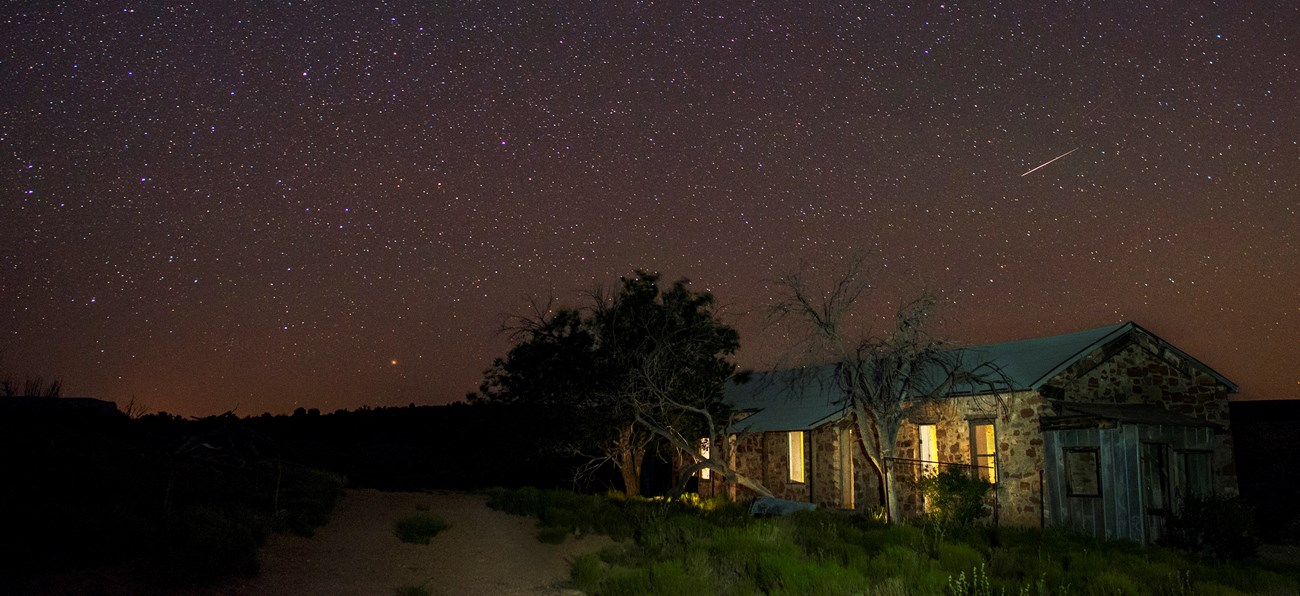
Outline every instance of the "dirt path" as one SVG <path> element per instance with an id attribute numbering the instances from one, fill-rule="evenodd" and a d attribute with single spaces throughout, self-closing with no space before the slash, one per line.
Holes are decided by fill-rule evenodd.
<path id="1" fill-rule="evenodd" d="M 435 594 L 555 594 L 563 592 L 553 586 L 569 577 L 569 562 L 578 555 L 608 546 L 613 542 L 603 535 L 569 540 L 560 545 L 541 544 L 536 538 L 535 520 L 488 509 L 485 496 L 454 493 L 386 493 L 370 490 L 351 490 L 340 502 L 328 523 L 311 538 L 274 535 L 261 552 L 262 572 L 258 577 L 220 591 L 222 595 L 241 596 L 295 594 L 392 596 L 398 588 L 425 585 Z M 401 543 L 393 533 L 393 521 L 424 508 L 452 525 L 426 545 Z"/>

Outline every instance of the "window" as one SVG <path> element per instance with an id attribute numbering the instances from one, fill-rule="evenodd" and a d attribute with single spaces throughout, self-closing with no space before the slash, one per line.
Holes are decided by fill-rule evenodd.
<path id="1" fill-rule="evenodd" d="M 1182 486 L 1181 497 L 1185 500 L 1189 498 L 1203 498 L 1213 495 L 1212 474 L 1212 453 L 1207 451 L 1179 451 L 1178 455 L 1180 470 L 1182 477 Z"/>
<path id="2" fill-rule="evenodd" d="M 1147 514 L 1164 515 L 1169 511 L 1169 488 L 1168 445 L 1159 443 L 1145 443 L 1141 444 L 1140 462 L 1142 490 Z"/>
<path id="3" fill-rule="evenodd" d="M 977 468 L 978 473 L 981 478 L 991 483 L 997 483 L 996 454 L 996 437 L 994 425 L 991 421 L 971 421 L 971 444 L 972 462 Z"/>
<path id="4" fill-rule="evenodd" d="M 918 453 L 917 458 L 920 462 L 920 472 L 922 476 L 935 476 L 939 473 L 937 438 L 937 426 L 933 424 L 923 424 L 918 426 Z"/>
<path id="5" fill-rule="evenodd" d="M 1076 497 L 1093 497 L 1101 495 L 1099 470 L 1100 466 L 1099 455 L 1099 448 L 1072 448 L 1066 450 L 1064 454 L 1067 491 L 1067 496 Z"/>
<path id="6" fill-rule="evenodd" d="M 805 440 L 803 431 L 793 431 L 788 433 L 789 447 L 789 481 L 802 483 L 805 482 L 805 461 L 804 442 Z"/>
<path id="7" fill-rule="evenodd" d="M 710 456 L 710 441 L 708 437 L 700 438 L 700 454 L 706 461 Z M 711 469 L 706 467 L 700 470 L 699 477 L 702 479 L 707 480 L 711 478 Z"/>

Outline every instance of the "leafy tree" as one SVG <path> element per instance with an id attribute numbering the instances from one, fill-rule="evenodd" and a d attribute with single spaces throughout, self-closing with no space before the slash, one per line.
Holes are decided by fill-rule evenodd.
<path id="1" fill-rule="evenodd" d="M 735 368 L 726 358 L 738 348 L 738 334 L 717 319 L 711 294 L 691 291 L 686 280 L 678 280 L 666 291 L 659 286 L 659 275 L 638 270 L 633 277 L 623 278 L 617 292 L 598 289 L 586 295 L 586 304 L 578 309 L 555 309 L 553 300 L 544 305 L 534 302 L 528 314 L 510 318 L 506 326 L 516 344 L 486 372 L 485 380 L 473 401 L 516 405 L 537 416 L 539 439 L 553 449 L 586 456 L 587 463 L 580 471 L 589 472 L 608 461 L 620 470 L 627 495 L 639 494 L 642 461 L 662 424 L 675 424 L 678 432 L 695 432 L 703 426 L 680 414 L 670 417 L 664 403 L 652 397 L 668 397 L 676 403 L 702 405 L 711 412 L 721 414 L 721 386 Z"/>
<path id="2" fill-rule="evenodd" d="M 477 393 L 468 397 L 471 402 L 510 407 L 514 414 L 530 420 L 525 441 L 538 447 L 544 457 L 570 457 L 580 454 L 586 464 L 578 469 L 578 475 L 586 474 L 610 461 L 624 474 L 625 493 L 636 494 L 640 489 L 640 461 L 636 455 L 645 453 L 646 437 L 633 436 L 626 432 L 610 434 L 627 414 L 611 407 L 606 397 L 615 381 L 603 365 L 595 328 L 589 310 L 556 309 L 552 300 L 543 305 L 532 301 L 528 314 L 511 316 L 504 326 L 514 344 L 504 358 L 495 359 Z"/>
<path id="3" fill-rule="evenodd" d="M 623 394 L 632 407 L 636 424 L 666 441 L 672 449 L 690 459 L 692 463 L 681 468 L 674 492 L 680 492 L 692 476 L 700 470 L 709 469 L 719 473 L 727 484 L 741 484 L 764 496 L 773 496 L 767 487 L 730 466 L 732 412 L 722 399 L 723 384 L 735 375 L 735 365 L 728 358 L 739 347 L 737 331 L 719 321 L 712 294 L 691 292 L 680 280 L 655 300 L 653 288 L 636 284 L 626 285 L 624 295 L 636 297 L 623 303 L 638 315 L 624 318 L 625 330 L 622 335 L 640 338 L 634 350 L 635 357 L 625 362 L 630 372 Z M 710 447 L 704 450 L 701 439 Z"/>

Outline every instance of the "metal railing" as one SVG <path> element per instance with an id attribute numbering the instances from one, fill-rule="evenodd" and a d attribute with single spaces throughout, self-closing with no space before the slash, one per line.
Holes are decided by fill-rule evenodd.
<path id="1" fill-rule="evenodd" d="M 923 514 L 925 510 L 924 498 L 918 487 L 918 481 L 923 477 L 937 475 L 942 472 L 957 469 L 973 477 L 986 475 L 981 473 L 984 469 L 995 473 L 996 467 L 966 463 L 894 457 L 886 458 L 905 516 L 913 516 Z M 998 491 L 995 482 L 988 504 L 992 512 L 993 525 L 998 525 L 999 513 Z"/>

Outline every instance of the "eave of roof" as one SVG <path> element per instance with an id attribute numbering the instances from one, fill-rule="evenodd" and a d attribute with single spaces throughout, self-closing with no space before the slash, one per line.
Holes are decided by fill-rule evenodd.
<path id="1" fill-rule="evenodd" d="M 1053 401 L 1059 415 L 1046 417 L 1040 421 L 1044 428 L 1051 428 L 1056 422 L 1084 419 L 1112 421 L 1123 424 L 1132 424 L 1166 426 L 1207 427 L 1219 427 L 1215 423 L 1188 415 L 1168 410 L 1160 406 L 1149 404 L 1101 404 Z"/>

